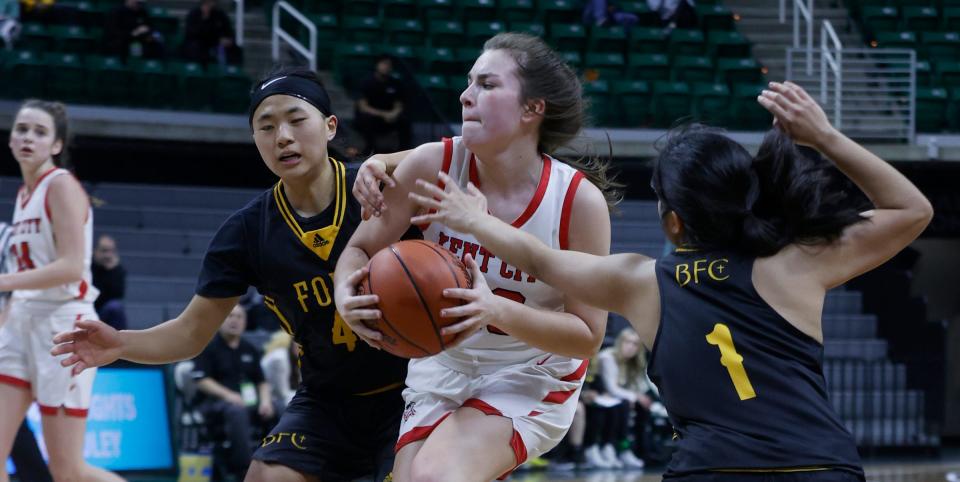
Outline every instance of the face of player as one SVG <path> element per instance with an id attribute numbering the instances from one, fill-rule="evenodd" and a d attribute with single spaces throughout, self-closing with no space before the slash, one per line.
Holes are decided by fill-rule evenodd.
<path id="1" fill-rule="evenodd" d="M 517 137 L 536 133 L 540 116 L 531 112 L 521 104 L 521 84 L 516 72 L 518 67 L 516 62 L 505 50 L 491 50 L 485 52 L 479 57 L 468 75 L 468 85 L 460 97 L 462 108 L 462 136 L 467 147 L 475 152 L 484 146 L 504 146 Z"/>
<path id="2" fill-rule="evenodd" d="M 57 139 L 52 116 L 43 110 L 32 108 L 23 108 L 17 114 L 10 136 L 8 145 L 14 157 L 21 166 L 21 171 L 36 171 L 42 168 L 48 163 L 53 167 L 52 156 L 61 153 L 63 142 Z"/>
<path id="3" fill-rule="evenodd" d="M 247 316 L 245 311 L 240 305 L 233 307 L 233 309 L 226 318 L 220 329 L 220 333 L 227 338 L 236 338 L 241 336 L 244 332 L 246 328 Z"/>
<path id="4" fill-rule="evenodd" d="M 327 142 L 335 137 L 338 121 L 335 116 L 324 117 L 320 111 L 310 103 L 296 97 L 284 95 L 274 95 L 267 98 L 257 107 L 253 117 L 253 135 L 255 143 L 265 164 L 274 174 L 283 179 L 289 179 L 318 172 L 318 168 L 326 165 L 327 153 Z"/>

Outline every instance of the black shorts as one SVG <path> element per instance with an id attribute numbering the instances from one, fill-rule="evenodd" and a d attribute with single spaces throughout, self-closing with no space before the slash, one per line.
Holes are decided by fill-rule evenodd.
<path id="1" fill-rule="evenodd" d="M 665 478 L 671 482 L 864 482 L 864 475 L 845 470 L 832 469 L 828 470 L 792 472 L 760 472 L 756 473 L 744 472 L 714 472 L 690 474 Z"/>
<path id="2" fill-rule="evenodd" d="M 302 473 L 319 477 L 322 482 L 348 481 L 364 476 L 375 475 L 375 481 L 381 482 L 392 469 L 394 453 L 393 449 L 398 437 L 401 416 L 404 408 L 401 388 L 370 396 L 320 397 L 309 393 L 301 387 L 282 415 L 277 425 L 262 441 L 252 457 L 262 462 L 280 464 Z"/>

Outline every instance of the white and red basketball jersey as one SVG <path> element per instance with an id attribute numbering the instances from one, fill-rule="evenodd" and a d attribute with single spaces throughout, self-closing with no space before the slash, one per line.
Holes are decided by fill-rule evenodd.
<path id="1" fill-rule="evenodd" d="M 541 310 L 560 311 L 564 310 L 564 298 L 561 292 L 500 259 L 482 246 L 473 235 L 458 232 L 438 223 L 433 223 L 424 230 L 425 239 L 436 242 L 462 259 L 468 252 L 475 259 L 493 293 Z M 584 176 L 581 172 L 544 154 L 539 185 L 525 210 L 511 225 L 531 234 L 552 248 L 566 250 L 571 207 L 578 186 Z M 460 345 L 436 355 L 437 361 L 451 368 L 462 372 L 482 374 L 492 373 L 501 367 L 526 362 L 549 354 L 501 331 L 494 326 L 486 326 Z M 464 189 L 469 181 L 481 189 L 478 177 L 475 158 L 465 147 L 460 137 L 444 138 L 444 154 L 443 169 Z"/>
<path id="2" fill-rule="evenodd" d="M 56 246 L 47 199 L 50 183 L 56 176 L 71 175 L 69 171 L 57 167 L 48 171 L 41 176 L 32 192 L 28 192 L 25 186 L 19 190 L 16 201 L 7 256 L 8 272 L 17 272 L 40 268 L 57 260 Z M 83 227 L 84 259 L 83 278 L 79 281 L 45 289 L 23 290 L 14 290 L 13 300 L 38 301 L 88 301 L 92 303 L 100 292 L 93 286 L 90 266 L 93 246 L 93 219 L 92 208 L 88 208 L 88 214 Z"/>

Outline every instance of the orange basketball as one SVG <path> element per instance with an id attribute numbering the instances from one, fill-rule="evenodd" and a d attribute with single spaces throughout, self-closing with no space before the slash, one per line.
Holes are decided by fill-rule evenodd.
<path id="1" fill-rule="evenodd" d="M 442 336 L 440 330 L 445 326 L 456 323 L 458 319 L 440 317 L 441 310 L 462 304 L 462 300 L 444 298 L 443 290 L 449 288 L 469 288 L 473 285 L 470 273 L 459 259 L 436 243 L 420 240 L 405 240 L 393 244 L 375 254 L 370 260 L 368 276 L 361 282 L 360 292 L 379 295 L 378 309 L 383 313 L 379 320 L 367 321 L 367 325 L 383 333 L 382 345 L 389 352 L 405 358 L 415 358 L 433 355 L 443 351 L 454 336 Z"/>

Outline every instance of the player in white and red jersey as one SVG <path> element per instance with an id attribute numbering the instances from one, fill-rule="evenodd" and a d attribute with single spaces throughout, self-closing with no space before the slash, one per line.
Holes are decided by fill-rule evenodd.
<path id="1" fill-rule="evenodd" d="M 546 452 L 559 442 L 571 424 L 588 358 L 596 352 L 604 335 L 606 313 L 570 298 L 508 264 L 483 247 L 473 237 L 436 223 L 423 227 L 425 236 L 462 257 L 473 273 L 474 285 L 471 290 L 448 290 L 447 296 L 465 299 L 466 305 L 447 310 L 443 316 L 466 319 L 443 330 L 457 335 L 452 348 L 436 356 L 411 361 L 404 396 L 406 407 L 397 446 L 394 480 L 488 480 L 506 474 L 529 458 Z M 536 37 L 510 33 L 490 38 L 468 76 L 468 86 L 461 96 L 464 136 L 424 145 L 412 151 L 393 173 L 397 185 L 382 194 L 388 210 L 360 225 L 341 257 L 335 274 L 337 308 L 356 334 L 376 347 L 381 335 L 363 325 L 362 320 L 379 318 L 375 295 L 355 296 L 355 285 L 366 274 L 362 268 L 371 254 L 397 240 L 419 211 L 412 195 L 420 182 L 437 183 L 440 171 L 450 175 L 445 180 L 466 187 L 470 182 L 485 193 L 492 213 L 554 247 L 603 254 L 609 252 L 610 224 L 605 194 L 576 169 L 547 155 L 577 135 L 584 117 L 580 81 L 560 57 Z M 602 186 L 603 170 L 594 166 L 581 166 Z"/>
<path id="2" fill-rule="evenodd" d="M 8 274 L 0 275 L 0 292 L 12 291 L 12 298 L 6 310 L 6 321 L 0 328 L 0 406 L 4 406 L 4 417 L 0 417 L 0 457 L 8 457 L 17 430 L 31 402 L 35 400 L 39 406 L 51 473 L 55 480 L 110 481 L 122 480 L 114 474 L 86 464 L 82 456 L 86 422 L 95 371 L 88 371 L 75 376 L 50 354 L 55 333 L 71 329 L 76 320 L 97 318 L 92 304 L 98 293 L 91 284 L 92 214 L 88 198 L 79 182 L 67 171 L 59 167 L 67 136 L 66 112 L 62 104 L 36 100 L 25 101 L 18 112 L 11 131 L 9 145 L 22 173 L 24 184 L 17 196 L 9 243 Z M 0 481 L 9 480 L 6 472 L 0 470 Z"/>

